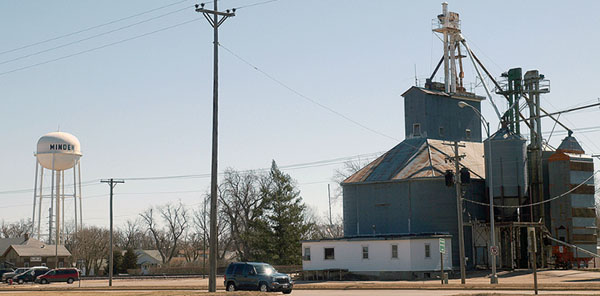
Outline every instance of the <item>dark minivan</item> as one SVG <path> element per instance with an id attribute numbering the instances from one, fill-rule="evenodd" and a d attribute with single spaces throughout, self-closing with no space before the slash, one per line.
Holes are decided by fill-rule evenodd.
<path id="1" fill-rule="evenodd" d="M 46 267 L 34 267 L 22 273 L 14 276 L 12 280 L 18 284 L 22 284 L 26 282 L 33 282 L 37 277 L 38 276 L 46 273 L 49 269 Z"/>
<path id="2" fill-rule="evenodd" d="M 224 283 L 227 291 L 244 290 L 257 290 L 263 292 L 280 291 L 286 294 L 292 293 L 293 283 L 289 275 L 277 272 L 272 266 L 266 263 L 248 262 L 236 262 L 230 264 L 225 272 Z"/>
<path id="3" fill-rule="evenodd" d="M 66 282 L 71 285 L 74 281 L 79 280 L 79 271 L 75 268 L 60 268 L 51 270 L 46 273 L 39 276 L 35 279 L 35 283 L 48 284 L 54 282 Z"/>

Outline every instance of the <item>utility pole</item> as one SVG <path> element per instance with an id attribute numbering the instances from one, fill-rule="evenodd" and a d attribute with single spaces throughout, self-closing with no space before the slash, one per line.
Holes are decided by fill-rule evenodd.
<path id="1" fill-rule="evenodd" d="M 218 132 L 218 49 L 219 45 L 218 40 L 218 28 L 227 18 L 235 16 L 235 8 L 231 13 L 229 9 L 224 12 L 219 12 L 217 8 L 218 0 L 213 1 L 214 6 L 213 10 L 204 9 L 204 3 L 195 6 L 197 12 L 201 12 L 213 28 L 214 42 L 213 40 L 214 52 L 213 97 L 213 124 L 212 147 L 211 182 L 210 228 L 210 241 L 209 266 L 210 270 L 209 275 L 209 292 L 216 292 L 217 253 L 218 240 L 217 237 L 217 178 L 218 168 L 217 164 Z"/>
<path id="2" fill-rule="evenodd" d="M 462 189 L 460 177 L 460 160 L 466 156 L 464 155 L 459 155 L 459 147 L 466 147 L 462 144 L 455 140 L 452 144 L 444 143 L 444 145 L 453 146 L 454 150 L 454 157 L 447 157 L 445 161 L 450 161 L 454 162 L 455 166 L 455 179 L 454 177 L 456 191 L 458 224 L 459 247 L 461 279 L 461 284 L 465 284 L 466 280 L 465 257 L 464 237 L 463 220 L 462 197 Z"/>
<path id="3" fill-rule="evenodd" d="M 114 180 L 113 178 L 106 180 L 101 180 L 101 183 L 108 183 L 110 188 L 110 236 L 109 245 L 110 243 L 109 252 L 109 286 L 112 286 L 113 272 L 113 216 L 113 190 L 116 185 L 120 183 L 124 183 L 124 180 Z"/>
<path id="4" fill-rule="evenodd" d="M 333 224 L 332 221 L 331 201 L 330 186 L 330 184 L 328 184 L 328 193 L 329 211 L 329 219 L 330 231 L 332 231 Z"/>

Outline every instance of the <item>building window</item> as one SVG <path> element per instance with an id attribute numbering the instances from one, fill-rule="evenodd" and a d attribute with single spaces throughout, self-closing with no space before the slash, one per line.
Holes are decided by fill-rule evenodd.
<path id="1" fill-rule="evenodd" d="M 470 129 L 466 129 L 465 132 L 466 139 L 470 140 L 471 138 L 471 131 Z"/>
<path id="2" fill-rule="evenodd" d="M 362 249 L 362 258 L 364 259 L 368 259 L 369 257 L 369 253 L 368 246 L 363 246 Z"/>
<path id="3" fill-rule="evenodd" d="M 427 243 L 425 245 L 425 258 L 431 258 L 430 245 L 431 244 Z"/>
<path id="4" fill-rule="evenodd" d="M 439 130 L 439 136 L 444 136 L 444 127 L 441 127 L 440 125 Z"/>
<path id="5" fill-rule="evenodd" d="M 327 260 L 334 260 L 335 258 L 334 248 L 325 248 L 324 251 L 324 259 Z"/>
<path id="6" fill-rule="evenodd" d="M 305 248 L 304 251 L 304 256 L 303 260 L 308 261 L 312 260 L 311 259 L 310 250 L 310 248 Z"/>
<path id="7" fill-rule="evenodd" d="M 24 267 L 29 267 L 29 262 L 24 262 Z"/>
<path id="8" fill-rule="evenodd" d="M 59 268 L 63 268 L 64 267 L 64 263 L 63 262 L 59 262 L 58 265 Z"/>
<path id="9" fill-rule="evenodd" d="M 391 258 L 396 259 L 398 258 L 398 245 L 392 245 L 391 252 Z"/>
<path id="10" fill-rule="evenodd" d="M 413 136 L 416 137 L 421 136 L 421 132 L 420 125 L 419 123 L 415 123 L 414 125 L 413 123 Z"/>

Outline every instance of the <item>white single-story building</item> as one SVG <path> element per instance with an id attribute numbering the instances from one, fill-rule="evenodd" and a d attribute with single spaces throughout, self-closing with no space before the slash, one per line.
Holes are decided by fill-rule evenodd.
<path id="1" fill-rule="evenodd" d="M 338 269 L 345 270 L 352 274 L 375 279 L 424 279 L 436 277 L 441 269 L 440 250 L 440 238 L 445 242 L 444 270 L 452 271 L 452 252 L 451 235 L 445 234 L 425 234 L 421 235 L 381 235 L 350 237 L 335 239 L 307 240 L 302 242 L 303 271 L 321 271 Z"/>

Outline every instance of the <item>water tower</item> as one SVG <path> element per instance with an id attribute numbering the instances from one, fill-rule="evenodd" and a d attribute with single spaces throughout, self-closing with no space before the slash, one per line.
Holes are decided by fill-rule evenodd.
<path id="1" fill-rule="evenodd" d="M 53 242 L 58 245 L 62 242 L 65 225 L 65 198 L 73 198 L 73 203 L 75 227 L 76 232 L 82 227 L 81 182 L 80 159 L 81 153 L 79 140 L 73 135 L 65 132 L 51 132 L 41 137 L 37 142 L 36 161 L 36 171 L 34 191 L 33 215 L 32 222 L 33 234 L 39 239 L 46 235 L 42 233 L 42 216 L 43 200 L 51 201 L 46 205 L 48 209 L 48 231 L 47 235 L 49 244 Z M 66 176 L 70 178 L 72 174 L 72 183 L 65 186 Z M 44 177 L 46 171 L 48 175 Z M 55 235 L 53 240 L 53 230 Z"/>

